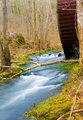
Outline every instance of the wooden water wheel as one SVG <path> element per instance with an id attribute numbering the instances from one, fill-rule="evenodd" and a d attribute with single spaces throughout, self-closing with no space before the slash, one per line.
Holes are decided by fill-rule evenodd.
<path id="1" fill-rule="evenodd" d="M 61 40 L 64 51 L 66 58 L 73 58 L 71 57 L 75 58 L 79 57 L 79 44 L 76 32 L 76 28 L 77 22 L 75 21 L 77 21 L 76 6 L 76 0 L 57 0 L 57 7 L 58 19 L 58 23 L 60 35 Z"/>

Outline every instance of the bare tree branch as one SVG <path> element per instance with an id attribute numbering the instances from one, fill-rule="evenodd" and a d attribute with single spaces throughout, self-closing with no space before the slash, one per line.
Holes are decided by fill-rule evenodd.
<path id="1" fill-rule="evenodd" d="M 78 63 L 80 61 L 78 60 L 57 60 L 59 61 L 54 61 L 54 62 L 39 64 L 41 63 L 36 63 L 36 65 L 26 69 L 14 75 L 9 78 L 6 79 L 9 80 L 16 77 L 17 76 L 18 76 L 24 72 L 29 71 L 29 70 L 42 66 L 40 67 L 45 66 L 59 63 Z"/>

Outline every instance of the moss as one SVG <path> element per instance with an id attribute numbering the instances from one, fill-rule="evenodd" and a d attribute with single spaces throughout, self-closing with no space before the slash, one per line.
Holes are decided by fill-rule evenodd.
<path id="1" fill-rule="evenodd" d="M 13 68 L 12 69 L 10 68 L 11 69 L 6 69 L 4 72 L 0 73 L 0 83 L 3 82 L 9 81 L 7 80 L 5 79 L 8 78 L 17 73 L 21 70 L 18 68 L 17 69 Z"/>
<path id="2" fill-rule="evenodd" d="M 40 53 L 37 51 L 35 52 L 31 52 L 23 54 L 25 53 L 23 53 L 15 54 L 14 57 L 15 57 L 14 61 L 24 61 L 33 60 L 28 56 L 37 55 Z M 5 82 L 7 81 L 3 78 L 8 78 L 19 72 L 20 70 L 18 67 L 17 69 L 15 68 L 10 69 L 12 68 L 8 69 L 4 70 L 6 71 L 0 73 L 0 82 Z M 12 63 L 12 66 L 20 67 L 24 68 L 24 64 L 25 65 L 29 63 Z M 41 54 L 45 53 L 47 51 L 41 51 Z"/>
<path id="3" fill-rule="evenodd" d="M 9 68 L 11 69 L 6 69 L 5 71 L 0 73 L 0 82 L 6 82 L 5 78 L 8 78 L 12 76 L 20 71 L 20 68 Z M 16 61 L 25 61 L 32 60 L 29 58 L 29 54 L 25 53 L 27 54 L 18 54 L 20 55 L 16 54 L 15 53 Z M 12 63 L 11 66 L 22 67 L 24 67 L 22 66 L 26 64 L 23 63 Z"/>
<path id="4" fill-rule="evenodd" d="M 50 98 L 49 98 L 45 101 L 41 102 L 43 103 L 38 103 L 34 108 L 29 111 L 25 113 L 26 118 L 33 117 L 37 119 L 38 120 L 56 120 L 61 116 L 67 112 L 70 111 L 71 107 L 73 103 L 73 98 L 74 100 L 75 93 L 80 83 L 79 83 L 78 79 L 74 78 L 78 72 L 78 68 L 79 67 L 75 66 L 72 71 L 73 71 L 73 76 L 72 74 L 66 82 L 65 85 L 62 89 L 62 92 L 56 96 L 54 96 Z M 65 119 L 67 119 L 66 117 Z"/>
<path id="5" fill-rule="evenodd" d="M 25 40 L 23 36 L 21 35 L 23 34 L 18 34 L 15 39 L 16 44 L 19 46 L 24 45 L 25 44 Z"/>
<path id="6" fill-rule="evenodd" d="M 66 63 L 62 63 L 64 64 L 59 64 L 58 69 L 57 67 L 58 71 L 65 71 L 70 72 L 71 71 L 75 73 L 76 72 L 78 67 L 78 63 L 68 63 L 70 64 Z M 75 66 L 75 67 L 74 68 L 74 66 Z"/>

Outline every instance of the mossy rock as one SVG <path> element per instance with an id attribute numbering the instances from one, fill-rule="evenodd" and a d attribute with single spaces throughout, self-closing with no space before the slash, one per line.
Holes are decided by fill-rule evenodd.
<path id="1" fill-rule="evenodd" d="M 23 34 L 19 34 L 15 37 L 15 41 L 18 46 L 26 44 L 25 43 L 25 38 L 21 35 Z"/>

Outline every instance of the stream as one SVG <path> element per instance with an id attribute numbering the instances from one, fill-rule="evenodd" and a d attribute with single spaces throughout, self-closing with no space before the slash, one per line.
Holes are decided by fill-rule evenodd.
<path id="1" fill-rule="evenodd" d="M 57 94 L 61 91 L 61 87 L 62 87 L 64 83 L 67 79 L 70 74 L 70 73 L 64 71 L 60 71 L 60 67 L 62 63 L 58 64 L 55 64 L 47 66 L 39 67 L 29 71 L 22 74 L 17 78 L 12 79 L 10 82 L 8 82 L 0 84 L 0 120 L 26 120 L 23 114 L 27 111 L 33 107 L 33 105 L 44 100 L 45 100 L 49 97 L 51 97 Z M 58 53 L 51 53 L 43 54 L 40 56 L 32 56 L 31 59 L 35 62 L 45 63 L 54 61 L 59 60 L 64 60 L 65 58 L 64 54 L 65 53 L 61 52 L 62 56 L 58 57 Z M 28 64 L 23 67 L 27 68 L 33 66 L 33 64 Z"/>

